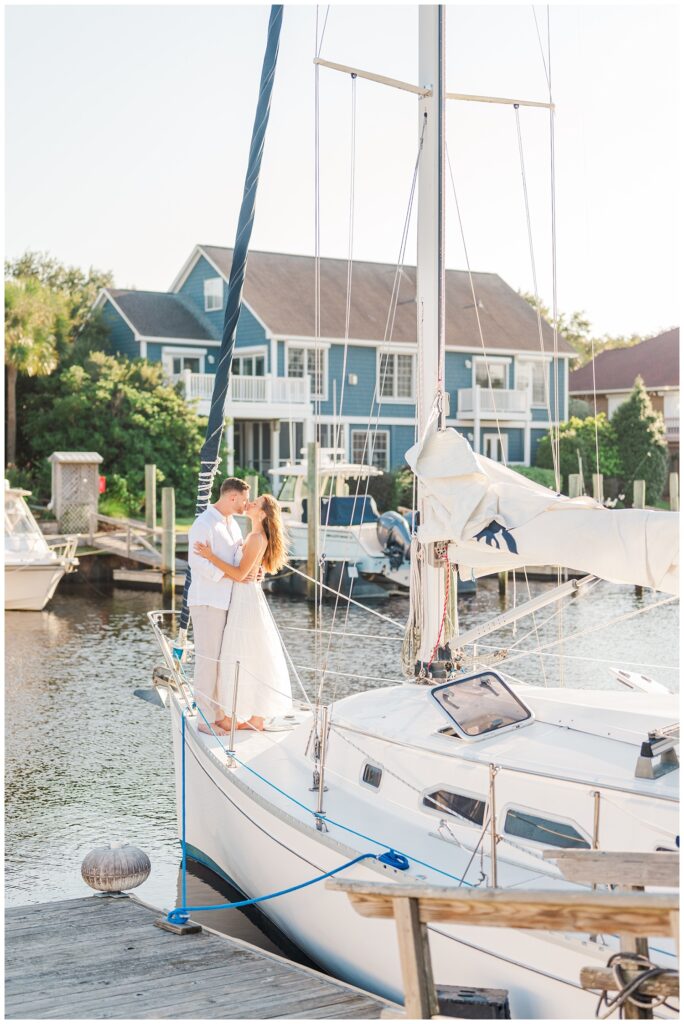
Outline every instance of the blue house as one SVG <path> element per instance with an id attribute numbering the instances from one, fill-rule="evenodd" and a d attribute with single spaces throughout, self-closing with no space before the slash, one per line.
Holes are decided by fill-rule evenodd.
<path id="1" fill-rule="evenodd" d="M 354 261 L 349 291 L 347 260 L 320 259 L 320 330 L 315 329 L 315 262 L 312 257 L 253 251 L 249 257 L 226 410 L 228 439 L 235 464 L 265 472 L 299 456 L 306 441 L 317 438 L 324 447 L 343 447 L 351 461 L 371 461 L 382 469 L 400 468 L 416 434 L 416 268 L 401 270 L 395 315 L 390 316 L 396 271 L 395 265 Z M 531 464 L 538 442 L 555 420 L 567 418 L 568 364 L 576 353 L 564 339 L 558 338 L 559 359 L 553 359 L 553 330 L 497 274 L 473 273 L 473 289 L 466 271 L 446 271 L 446 383 L 450 405 L 448 422 L 467 436 L 476 451 L 511 464 Z M 171 380 L 182 382 L 187 400 L 195 402 L 198 414 L 207 414 L 219 348 L 232 255 L 228 248 L 198 244 L 166 293 L 105 288 L 96 301 L 109 327 L 113 348 L 123 354 L 162 362 Z"/>

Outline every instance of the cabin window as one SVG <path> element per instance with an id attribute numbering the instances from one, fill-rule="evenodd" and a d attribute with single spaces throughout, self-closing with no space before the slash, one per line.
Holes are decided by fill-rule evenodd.
<path id="1" fill-rule="evenodd" d="M 375 789 L 379 788 L 382 776 L 382 768 L 368 762 L 364 766 L 361 782 Z"/>
<path id="2" fill-rule="evenodd" d="M 485 801 L 445 789 L 439 789 L 423 796 L 423 806 L 436 811 L 456 816 L 478 825 L 483 825 L 486 805 Z"/>
<path id="3" fill-rule="evenodd" d="M 294 476 L 289 476 L 285 478 L 278 495 L 278 500 L 282 502 L 290 502 L 294 501 L 295 497 L 296 482 L 297 478 Z"/>
<path id="4" fill-rule="evenodd" d="M 414 359 L 413 354 L 404 354 L 384 352 L 380 354 L 379 369 L 378 392 L 381 399 L 403 399 L 411 401 L 415 398 L 414 387 L 415 376 Z"/>
<path id="5" fill-rule="evenodd" d="M 545 818 L 523 810 L 509 810 L 506 815 L 504 829 L 505 833 L 549 847 L 589 849 L 590 845 L 574 826 L 565 822 Z"/>
<path id="6" fill-rule="evenodd" d="M 301 378 L 308 374 L 311 386 L 311 397 L 326 400 L 325 385 L 327 377 L 327 350 L 320 348 L 309 348 L 294 346 L 288 346 L 287 353 L 287 376 Z"/>
<path id="7" fill-rule="evenodd" d="M 223 304 L 223 281 L 221 277 L 204 280 L 204 308 L 206 312 L 222 310 Z"/>
<path id="8" fill-rule="evenodd" d="M 531 394 L 531 404 L 535 406 L 545 406 L 547 399 L 547 375 L 549 371 L 549 363 L 541 360 L 519 360 L 516 365 L 516 385 L 518 390 L 529 390 Z"/>
<path id="9" fill-rule="evenodd" d="M 389 470 L 389 431 L 383 430 L 374 431 L 358 430 L 351 430 L 351 461 L 356 464 L 369 464 L 382 470 Z"/>

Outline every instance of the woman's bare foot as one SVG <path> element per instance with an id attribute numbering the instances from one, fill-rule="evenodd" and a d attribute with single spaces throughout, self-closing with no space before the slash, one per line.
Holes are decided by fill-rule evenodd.
<path id="1" fill-rule="evenodd" d="M 247 726 L 258 731 L 263 731 L 264 727 L 264 718 L 259 716 L 252 716 L 248 721 Z"/>
<path id="2" fill-rule="evenodd" d="M 198 731 L 207 734 L 226 735 L 227 731 L 222 726 L 215 722 L 211 727 L 208 726 L 203 722 L 198 725 Z"/>
<path id="3" fill-rule="evenodd" d="M 215 724 L 219 726 L 225 733 L 229 733 L 231 728 L 231 718 L 225 715 L 222 719 L 218 720 Z"/>

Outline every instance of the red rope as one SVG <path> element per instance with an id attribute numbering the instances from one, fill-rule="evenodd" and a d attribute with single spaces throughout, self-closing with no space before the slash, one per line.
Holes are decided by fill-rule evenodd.
<path id="1" fill-rule="evenodd" d="M 436 643 L 427 666 L 428 671 L 434 660 L 439 647 L 445 625 L 450 589 L 450 581 L 451 577 L 450 568 L 450 564 L 448 558 L 448 551 L 445 552 L 446 572 L 446 579 L 445 598 L 440 626 Z"/>

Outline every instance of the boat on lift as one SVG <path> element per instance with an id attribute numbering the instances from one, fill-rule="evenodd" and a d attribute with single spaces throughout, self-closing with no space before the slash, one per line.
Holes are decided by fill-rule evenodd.
<path id="1" fill-rule="evenodd" d="M 50 546 L 30 510 L 26 500 L 31 495 L 30 491 L 10 486 L 6 479 L 5 484 L 5 610 L 42 610 L 50 600 L 64 575 L 75 570 L 79 562 L 75 556 L 76 540 L 71 538 L 59 546 Z"/>

